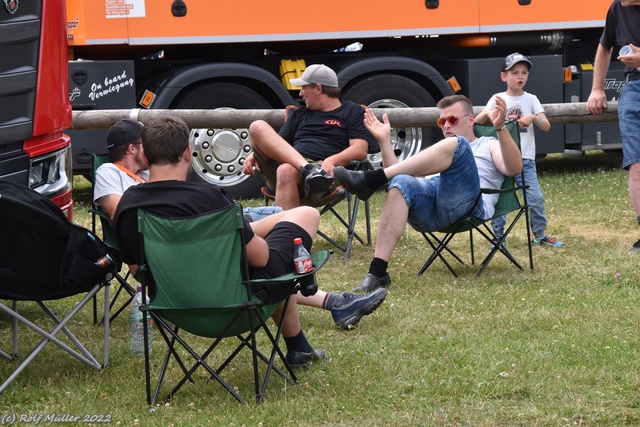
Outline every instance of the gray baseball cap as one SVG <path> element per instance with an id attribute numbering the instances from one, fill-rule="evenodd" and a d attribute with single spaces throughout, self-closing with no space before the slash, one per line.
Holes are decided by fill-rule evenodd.
<path id="1" fill-rule="evenodd" d="M 505 59 L 503 70 L 507 71 L 511 68 L 518 63 L 522 62 L 527 64 L 529 69 L 531 69 L 533 65 L 531 61 L 525 56 L 517 52 L 516 52 L 507 56 Z"/>
<path id="2" fill-rule="evenodd" d="M 329 67 L 323 64 L 313 64 L 307 67 L 300 78 L 290 79 L 290 84 L 297 86 L 302 86 L 310 84 L 318 84 L 329 87 L 339 87 L 336 73 Z"/>

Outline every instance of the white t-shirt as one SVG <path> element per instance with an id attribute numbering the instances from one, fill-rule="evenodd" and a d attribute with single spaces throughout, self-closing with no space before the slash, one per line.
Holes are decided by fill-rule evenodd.
<path id="1" fill-rule="evenodd" d="M 538 114 L 544 112 L 542 105 L 535 95 L 525 92 L 519 96 L 509 96 L 504 92 L 492 96 L 483 111 L 492 112 L 495 107 L 495 97 L 500 96 L 505 100 L 507 107 L 506 121 L 513 121 L 529 114 Z M 535 160 L 536 151 L 534 131 L 534 125 L 533 123 L 526 128 L 520 128 L 520 134 L 522 158 L 526 159 Z"/>
<path id="2" fill-rule="evenodd" d="M 496 167 L 491 156 L 490 149 L 490 144 L 496 138 L 488 137 L 481 137 L 469 142 L 474 156 L 480 181 L 480 188 L 484 188 L 501 189 L 504 180 L 504 176 Z M 495 211 L 495 206 L 499 198 L 499 194 L 482 194 L 484 209 L 483 219 L 487 219 L 492 217 Z"/>
<path id="3" fill-rule="evenodd" d="M 125 190 L 131 186 L 139 184 L 139 181 L 130 176 L 112 163 L 103 163 L 96 171 L 95 177 L 94 192 L 93 196 L 94 204 L 98 204 L 97 200 L 107 195 L 116 194 L 122 196 Z M 148 170 L 140 171 L 136 174 L 143 182 L 146 182 L 149 178 Z"/>

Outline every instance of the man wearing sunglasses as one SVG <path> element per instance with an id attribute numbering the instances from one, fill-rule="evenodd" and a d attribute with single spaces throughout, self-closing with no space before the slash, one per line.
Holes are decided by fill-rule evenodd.
<path id="1" fill-rule="evenodd" d="M 348 170 L 342 167 L 334 168 L 334 176 L 347 190 L 355 194 L 362 200 L 366 200 L 381 186 L 388 183 L 389 191 L 381 212 L 374 256 L 367 274 L 355 291 L 366 292 L 389 285 L 391 280 L 387 270 L 389 260 L 408 222 L 417 231 L 437 231 L 449 226 L 462 217 L 469 214 L 486 219 L 493 215 L 498 195 L 483 195 L 481 200 L 474 209 L 474 204 L 481 187 L 500 189 L 505 176 L 515 176 L 522 171 L 521 154 L 510 134 L 505 128 L 506 104 L 502 98 L 496 97 L 496 107 L 489 117 L 498 135 L 498 139 L 490 137 L 476 137 L 473 131 L 474 119 L 472 102 L 463 95 L 453 95 L 439 100 L 440 117 L 437 122 L 444 134 L 444 139 L 402 162 L 397 161 L 390 139 L 390 124 L 386 113 L 381 123 L 369 109 L 365 114 L 365 125 L 378 141 L 381 149 L 383 168 L 365 172 Z"/>

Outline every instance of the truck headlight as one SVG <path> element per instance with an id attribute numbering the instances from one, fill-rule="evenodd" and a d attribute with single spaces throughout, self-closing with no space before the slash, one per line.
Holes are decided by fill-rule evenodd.
<path id="1" fill-rule="evenodd" d="M 70 147 L 66 147 L 58 151 L 31 159 L 30 164 L 29 183 L 29 187 L 48 197 L 52 197 L 65 192 L 70 187 L 72 174 L 71 152 Z"/>

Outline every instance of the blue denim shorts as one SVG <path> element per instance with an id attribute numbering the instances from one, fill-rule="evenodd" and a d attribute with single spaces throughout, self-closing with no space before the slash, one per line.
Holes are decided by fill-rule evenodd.
<path id="1" fill-rule="evenodd" d="M 623 154 L 623 168 L 628 169 L 631 164 L 640 163 L 640 139 L 637 138 L 640 133 L 640 80 L 634 80 L 632 81 L 627 81 L 622 91 L 618 105 L 618 111 L 619 125 L 622 142 Z"/>
<path id="2" fill-rule="evenodd" d="M 278 206 L 262 206 L 260 207 L 251 207 L 243 208 L 243 214 L 250 217 L 250 222 L 257 221 L 262 219 L 270 215 L 277 213 L 282 212 L 282 208 Z"/>
<path id="3" fill-rule="evenodd" d="M 449 226 L 467 214 L 482 217 L 483 209 L 482 199 L 473 211 L 471 211 L 480 191 L 480 182 L 474 156 L 468 141 L 462 137 L 458 137 L 458 143 L 451 166 L 438 176 L 427 178 L 418 178 L 408 175 L 398 175 L 392 178 L 389 184 L 389 190 L 396 188 L 400 191 L 409 208 L 408 222 L 411 227 L 421 232 L 441 230 Z"/>

